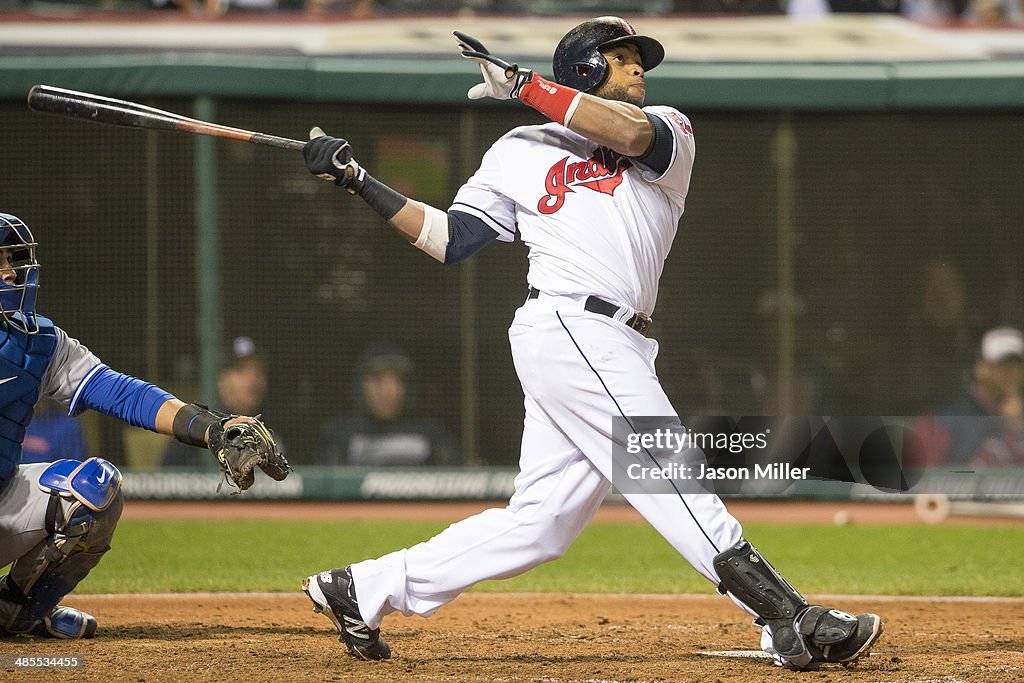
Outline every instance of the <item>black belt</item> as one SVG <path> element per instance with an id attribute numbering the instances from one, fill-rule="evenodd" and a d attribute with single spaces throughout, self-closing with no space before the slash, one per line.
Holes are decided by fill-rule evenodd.
<path id="1" fill-rule="evenodd" d="M 583 310 L 613 318 L 619 312 L 619 307 L 594 295 L 587 297 Z M 625 324 L 642 335 L 646 336 L 652 326 L 652 320 L 645 312 L 636 312 Z M 542 292 L 530 286 L 527 299 L 537 299 Z"/>

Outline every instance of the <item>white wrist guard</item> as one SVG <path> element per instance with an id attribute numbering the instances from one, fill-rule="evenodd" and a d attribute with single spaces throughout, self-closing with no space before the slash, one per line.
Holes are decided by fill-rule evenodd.
<path id="1" fill-rule="evenodd" d="M 440 262 L 444 264 L 449 240 L 448 217 L 446 213 L 427 204 L 419 203 L 424 213 L 423 227 L 414 245 Z"/>

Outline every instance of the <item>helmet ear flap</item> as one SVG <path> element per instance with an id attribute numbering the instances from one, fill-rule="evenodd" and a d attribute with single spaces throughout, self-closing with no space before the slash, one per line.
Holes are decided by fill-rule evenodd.
<path id="1" fill-rule="evenodd" d="M 608 71 L 607 63 L 603 55 L 595 49 L 585 60 L 577 61 L 568 68 L 573 77 L 574 82 L 566 84 L 585 92 L 591 92 L 603 83 Z"/>

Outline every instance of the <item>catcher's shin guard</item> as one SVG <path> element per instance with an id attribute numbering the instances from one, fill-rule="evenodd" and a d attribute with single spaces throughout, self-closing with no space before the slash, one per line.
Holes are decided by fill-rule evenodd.
<path id="1" fill-rule="evenodd" d="M 863 656 L 882 633 L 883 621 L 875 614 L 854 615 L 816 605 L 810 605 L 746 539 L 716 556 L 713 562 L 720 579 L 720 592 L 729 592 L 755 612 L 768 627 L 772 635 L 772 647 L 793 668 L 804 668 L 819 663 L 850 663 Z"/>
<path id="2" fill-rule="evenodd" d="M 50 494 L 46 518 L 48 537 L 14 562 L 8 574 L 0 579 L 0 629 L 12 633 L 28 633 L 66 638 L 90 637 L 96 630 L 95 619 L 85 613 L 57 605 L 96 565 L 107 550 L 123 508 L 123 499 L 120 488 L 121 475 L 113 465 L 99 457 L 83 461 L 57 460 L 40 475 L 39 488 Z"/>

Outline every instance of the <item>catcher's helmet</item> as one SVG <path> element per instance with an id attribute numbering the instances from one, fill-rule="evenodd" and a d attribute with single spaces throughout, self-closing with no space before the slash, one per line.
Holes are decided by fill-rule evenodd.
<path id="1" fill-rule="evenodd" d="M 0 249 L 4 250 L 7 262 L 3 271 L 13 270 L 15 275 L 13 285 L 0 278 L 0 313 L 9 326 L 28 334 L 33 334 L 39 330 L 35 312 L 36 293 L 38 288 L 39 263 L 35 260 L 36 243 L 27 225 L 14 215 L 0 212 Z"/>
<path id="2" fill-rule="evenodd" d="M 638 48 L 643 69 L 649 71 L 661 63 L 664 57 L 664 47 L 656 40 L 647 36 L 637 35 L 635 29 L 623 19 L 611 16 L 605 16 L 586 21 L 573 28 L 561 39 L 554 52 L 553 69 L 555 80 L 559 83 L 586 92 L 598 87 L 604 80 L 608 72 L 608 64 L 600 50 L 622 43 L 630 43 Z"/>

